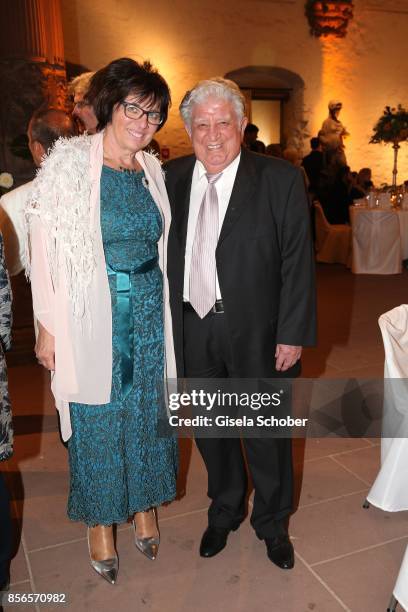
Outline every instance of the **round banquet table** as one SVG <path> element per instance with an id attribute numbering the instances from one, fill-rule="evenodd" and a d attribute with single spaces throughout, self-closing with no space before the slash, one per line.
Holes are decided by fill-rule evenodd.
<path id="1" fill-rule="evenodd" d="M 403 260 L 408 259 L 408 197 L 405 195 L 403 207 L 394 209 L 389 203 L 389 197 L 387 204 L 384 198 L 384 204 L 381 206 L 369 207 L 365 198 L 360 200 L 355 201 L 356 206 L 350 206 L 350 217 L 359 214 L 367 215 L 368 214 L 379 214 L 382 212 L 394 212 L 398 217 L 400 230 L 402 257 Z"/>
<path id="2" fill-rule="evenodd" d="M 373 207 L 358 204 L 350 207 L 350 217 L 352 232 L 353 256 L 352 272 L 359 273 L 393 274 L 401 272 L 401 264 L 402 260 L 408 259 L 408 209 L 395 209 L 389 206 Z"/>

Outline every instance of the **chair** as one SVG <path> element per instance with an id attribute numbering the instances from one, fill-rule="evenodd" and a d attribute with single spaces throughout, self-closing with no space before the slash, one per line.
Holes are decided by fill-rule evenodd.
<path id="1" fill-rule="evenodd" d="M 403 304 L 380 316 L 379 323 L 383 339 L 385 353 L 384 382 L 383 435 L 381 442 L 381 467 L 376 479 L 367 497 L 369 503 L 389 512 L 408 510 L 408 401 L 408 305 Z M 387 611 L 395 612 L 398 602 L 408 610 L 408 546 L 407 548 Z"/>
<path id="2" fill-rule="evenodd" d="M 397 274 L 402 272 L 402 258 L 400 228 L 398 214 L 391 210 L 378 210 L 350 207 L 351 212 L 352 242 L 352 272 L 358 274 Z"/>
<path id="3" fill-rule="evenodd" d="M 381 468 L 373 485 L 367 497 L 368 502 L 386 511 L 392 512 L 408 510 L 408 438 L 408 305 L 403 304 L 380 316 L 379 323 L 383 339 L 385 353 L 383 422 L 381 446 Z"/>
<path id="4" fill-rule="evenodd" d="M 395 604 L 398 602 L 405 610 L 408 610 L 408 546 L 407 546 L 403 560 L 401 566 L 393 592 L 394 603 L 392 598 L 391 601 L 394 605 L 394 611 L 391 607 L 392 612 L 394 612 L 395 608 L 396 608 Z"/>
<path id="5" fill-rule="evenodd" d="M 340 263 L 347 265 L 349 261 L 351 244 L 351 230 L 350 226 L 344 224 L 334 225 L 329 224 L 326 218 L 322 207 L 320 203 L 314 202 L 315 212 L 316 246 L 316 261 L 324 263 Z"/>

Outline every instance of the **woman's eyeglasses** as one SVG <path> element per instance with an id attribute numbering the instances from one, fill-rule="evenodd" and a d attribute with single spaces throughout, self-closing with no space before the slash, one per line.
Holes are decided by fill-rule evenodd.
<path id="1" fill-rule="evenodd" d="M 152 125 L 160 125 L 163 120 L 160 112 L 156 111 L 147 111 L 142 108 L 135 103 L 131 102 L 122 101 L 120 104 L 124 107 L 124 112 L 126 117 L 130 119 L 140 119 L 143 115 L 147 116 L 148 123 Z"/>

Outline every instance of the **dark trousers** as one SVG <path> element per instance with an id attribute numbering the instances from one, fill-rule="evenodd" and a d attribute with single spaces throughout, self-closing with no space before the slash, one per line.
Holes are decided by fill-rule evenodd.
<path id="1" fill-rule="evenodd" d="M 9 494 L 4 479 L 3 475 L 0 471 L 0 590 L 7 584 L 9 576 L 9 568 L 12 551 L 12 528 L 10 512 L 10 503 Z"/>
<path id="2" fill-rule="evenodd" d="M 196 443 L 205 463 L 208 474 L 208 495 L 212 501 L 208 514 L 210 526 L 232 529 L 238 527 L 245 514 L 245 501 L 248 483 L 242 448 L 243 443 L 255 493 L 251 523 L 258 537 L 262 539 L 276 536 L 284 531 L 284 518 L 288 516 L 292 509 L 292 495 L 293 485 L 291 440 L 286 438 L 247 438 L 242 441 L 237 438 L 197 438 Z M 185 374 L 187 378 L 217 378 L 238 377 L 234 372 L 231 348 L 224 314 L 210 314 L 201 320 L 194 311 L 186 310 L 184 314 L 184 344 Z"/>

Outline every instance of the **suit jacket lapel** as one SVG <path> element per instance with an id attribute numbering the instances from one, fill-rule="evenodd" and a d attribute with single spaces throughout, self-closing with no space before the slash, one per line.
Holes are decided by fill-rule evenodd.
<path id="1" fill-rule="evenodd" d="M 233 226 L 244 210 L 250 200 L 251 195 L 255 188 L 256 184 L 255 171 L 249 155 L 243 148 L 241 152 L 241 157 L 230 199 L 218 241 L 218 245 L 223 241 L 230 232 Z"/>
<path id="2" fill-rule="evenodd" d="M 191 162 L 191 166 L 188 171 L 183 173 L 175 184 L 174 195 L 173 220 L 180 243 L 184 251 L 186 242 L 189 208 L 192 179 L 196 158 L 192 158 Z"/>

